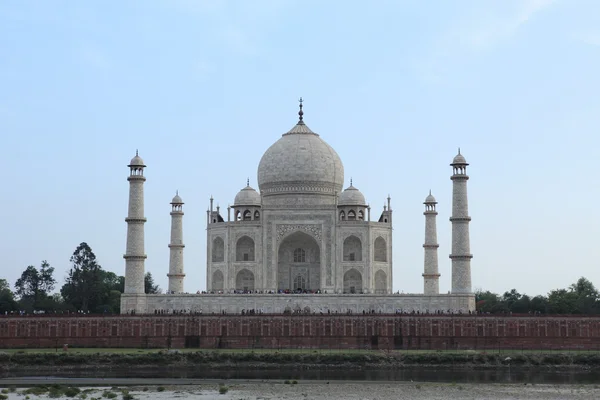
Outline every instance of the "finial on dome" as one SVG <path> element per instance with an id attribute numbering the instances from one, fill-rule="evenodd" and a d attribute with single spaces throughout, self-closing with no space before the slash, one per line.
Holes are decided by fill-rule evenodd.
<path id="1" fill-rule="evenodd" d="M 302 97 L 300 97 L 299 102 L 299 113 L 298 111 L 299 119 L 299 124 L 303 124 L 303 101 Z"/>
<path id="2" fill-rule="evenodd" d="M 138 149 L 136 149 L 136 156 L 139 156 L 138 151 Z"/>
<path id="3" fill-rule="evenodd" d="M 350 181 L 350 186 L 353 186 L 353 180 L 351 176 Z"/>
<path id="4" fill-rule="evenodd" d="M 247 186 L 249 186 L 249 178 L 247 178 Z"/>
<path id="5" fill-rule="evenodd" d="M 461 155 L 461 151 L 459 146 L 458 149 L 458 155 Z"/>
<path id="6" fill-rule="evenodd" d="M 176 195 L 178 195 L 178 190 L 176 190 Z"/>
<path id="7" fill-rule="evenodd" d="M 432 195 L 431 188 L 429 191 L 429 195 Z"/>

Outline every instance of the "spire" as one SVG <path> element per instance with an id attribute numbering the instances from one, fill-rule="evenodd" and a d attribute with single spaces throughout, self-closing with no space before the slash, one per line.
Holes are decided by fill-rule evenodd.
<path id="1" fill-rule="evenodd" d="M 431 188 L 429 191 L 429 195 L 432 195 Z"/>
<path id="2" fill-rule="evenodd" d="M 138 149 L 136 149 L 136 156 L 139 156 L 138 151 Z"/>
<path id="3" fill-rule="evenodd" d="M 299 102 L 299 110 L 298 114 L 299 116 L 299 120 L 298 124 L 304 124 L 303 119 L 303 101 L 302 97 L 300 97 Z"/>
<path id="4" fill-rule="evenodd" d="M 354 179 L 350 178 L 350 186 L 353 186 L 353 180 Z"/>
<path id="5" fill-rule="evenodd" d="M 458 147 L 458 155 L 460 155 L 461 154 L 460 147 Z"/>
<path id="6" fill-rule="evenodd" d="M 247 178 L 247 186 L 249 186 L 249 178 Z"/>

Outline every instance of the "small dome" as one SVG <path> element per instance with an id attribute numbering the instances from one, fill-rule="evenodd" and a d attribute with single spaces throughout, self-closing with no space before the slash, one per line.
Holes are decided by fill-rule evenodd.
<path id="1" fill-rule="evenodd" d="M 366 202 L 364 196 L 358 189 L 351 185 L 346 189 L 339 195 L 338 206 L 355 205 L 366 206 Z"/>
<path id="2" fill-rule="evenodd" d="M 177 194 L 172 198 L 171 204 L 184 204 L 181 197 Z"/>
<path id="3" fill-rule="evenodd" d="M 426 198 L 424 204 L 432 203 L 437 204 L 437 202 L 434 196 L 430 192 L 428 196 Z"/>
<path id="4" fill-rule="evenodd" d="M 457 155 L 455 156 L 451 165 L 468 165 L 467 161 L 466 160 L 462 154 L 461 156 L 460 150 L 459 148 L 459 151 Z"/>
<path id="5" fill-rule="evenodd" d="M 234 206 L 261 206 L 261 197 L 259 193 L 254 189 L 248 185 L 240 191 L 236 196 L 234 202 Z"/>
<path id="6" fill-rule="evenodd" d="M 146 167 L 142 158 L 139 156 L 137 151 L 136 150 L 136 155 L 132 158 L 129 165 L 127 166 L 132 167 Z"/>

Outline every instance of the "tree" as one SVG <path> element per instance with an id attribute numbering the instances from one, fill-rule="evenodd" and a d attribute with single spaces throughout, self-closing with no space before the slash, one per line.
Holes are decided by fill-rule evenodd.
<path id="1" fill-rule="evenodd" d="M 145 291 L 146 294 L 157 294 L 161 293 L 161 290 L 159 286 L 155 284 L 151 273 L 147 272 L 144 277 Z"/>
<path id="2" fill-rule="evenodd" d="M 575 292 L 564 289 L 558 289 L 550 292 L 548 296 L 548 312 L 552 314 L 572 314 L 579 313 L 578 307 L 578 297 Z"/>
<path id="3" fill-rule="evenodd" d="M 0 313 L 4 313 L 18 310 L 18 305 L 14 298 L 14 295 L 10 288 L 10 286 L 6 279 L 0 279 Z"/>
<path id="4" fill-rule="evenodd" d="M 534 297 L 533 297 L 530 302 L 530 309 L 532 312 L 545 313 L 547 312 L 548 306 L 548 300 L 545 296 L 539 295 Z"/>
<path id="5" fill-rule="evenodd" d="M 76 249 L 70 259 L 72 266 L 68 273 L 65 283 L 61 289 L 61 294 L 67 303 L 79 310 L 86 312 L 90 311 L 97 311 L 97 307 L 102 303 L 103 297 L 107 295 L 104 290 L 104 282 L 105 274 L 96 260 L 96 256 L 87 243 L 82 242 Z"/>
<path id="6" fill-rule="evenodd" d="M 580 313 L 587 314 L 592 314 L 600 312 L 600 297 L 598 291 L 590 281 L 583 277 L 582 277 L 575 283 L 569 286 L 569 290 L 577 295 L 577 307 Z"/>
<path id="7" fill-rule="evenodd" d="M 50 266 L 48 262 L 44 260 L 39 270 L 30 264 L 15 283 L 16 294 L 20 297 L 22 307 L 30 311 L 36 309 L 47 309 L 49 305 L 47 300 L 50 292 L 54 289 L 56 282 L 53 276 L 54 268 Z"/>
<path id="8" fill-rule="evenodd" d="M 497 311 L 498 304 L 500 300 L 497 294 L 487 291 L 478 290 L 475 294 L 476 306 L 477 311 L 486 312 L 492 313 Z"/>

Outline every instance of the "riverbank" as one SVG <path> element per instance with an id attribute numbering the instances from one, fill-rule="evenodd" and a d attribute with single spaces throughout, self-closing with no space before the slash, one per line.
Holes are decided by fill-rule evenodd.
<path id="1" fill-rule="evenodd" d="M 278 369 L 283 368 L 314 369 L 401 369 L 418 367 L 453 368 L 483 368 L 540 367 L 574 369 L 600 369 L 600 353 L 594 352 L 568 353 L 507 353 L 501 354 L 480 352 L 425 352 L 413 353 L 401 351 L 342 352 L 336 353 L 307 350 L 290 352 L 241 350 L 235 351 L 185 351 L 135 350 L 116 352 L 94 352 L 93 348 L 83 352 L 46 352 L 42 351 L 20 352 L 0 352 L 0 371 L 24 371 L 42 368 L 59 368 L 64 369 L 75 368 L 80 370 L 91 369 L 134 367 L 141 369 L 151 367 L 195 368 L 199 366 L 211 369 Z"/>
<path id="2" fill-rule="evenodd" d="M 259 400 L 325 399 L 331 400 L 386 399 L 444 400 L 483 399 L 506 400 L 510 399 L 537 400 L 572 399 L 579 400 L 600 398 L 600 387 L 596 385 L 566 385 L 478 384 L 433 383 L 361 382 L 264 382 L 254 382 L 229 382 L 225 383 L 209 382 L 186 386 L 177 385 L 161 386 L 156 385 L 119 387 L 62 387 L 55 385 L 40 390 L 39 388 L 7 389 L 4 395 L 7 400 L 18 400 L 28 395 L 31 400 L 49 397 L 58 399 L 83 398 L 101 398 L 158 400 L 168 398 L 178 398 L 182 400 L 232 400 L 236 399 Z"/>

